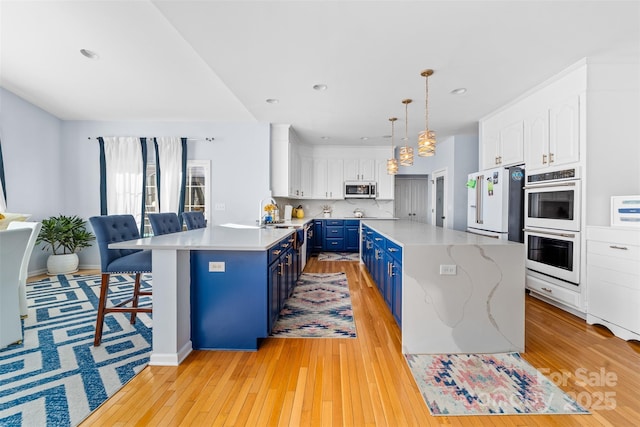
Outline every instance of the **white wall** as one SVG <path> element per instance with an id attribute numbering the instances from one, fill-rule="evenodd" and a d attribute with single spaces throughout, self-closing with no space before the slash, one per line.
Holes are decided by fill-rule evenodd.
<path id="1" fill-rule="evenodd" d="M 64 194 L 64 205 L 67 212 L 77 214 L 85 218 L 100 214 L 99 185 L 99 147 L 96 136 L 180 136 L 198 139 L 188 142 L 188 159 L 211 160 L 211 190 L 210 197 L 212 209 L 217 204 L 224 204 L 225 210 L 211 210 L 210 215 L 211 224 L 230 222 L 255 222 L 259 201 L 269 193 L 269 124 L 224 124 L 204 122 L 121 122 L 67 121 L 62 124 L 62 148 L 65 154 L 62 160 L 62 183 L 67 187 Z M 79 255 L 81 268 L 99 264 L 99 255 L 96 247 L 84 249 Z M 205 137 L 214 137 L 214 142 L 204 141 Z"/>
<path id="2" fill-rule="evenodd" d="M 209 122 L 132 122 L 63 121 L 0 87 L 0 130 L 7 186 L 8 212 L 32 213 L 32 219 L 37 221 L 57 214 L 78 215 L 86 219 L 100 213 L 99 188 L 99 148 L 96 136 L 184 136 L 199 139 L 214 137 L 214 141 L 188 141 L 188 159 L 211 160 L 211 205 L 224 204 L 225 210 L 212 210 L 210 218 L 213 224 L 235 221 L 254 222 L 260 199 L 269 194 L 269 124 L 243 123 L 225 124 Z M 30 274 L 45 272 L 48 253 L 36 246 L 29 267 Z M 94 246 L 79 253 L 81 268 L 99 268 L 98 248 Z"/>
<path id="3" fill-rule="evenodd" d="M 467 189 L 466 184 L 468 174 L 477 171 L 478 157 L 478 137 L 474 135 L 460 135 L 441 140 L 437 143 L 435 156 L 425 157 L 414 156 L 414 166 L 400 166 L 398 175 L 429 175 L 430 179 L 435 171 L 446 169 L 447 175 L 445 183 L 448 203 L 445 209 L 445 215 L 448 219 L 446 227 L 458 230 L 466 230 Z M 430 182 L 428 200 L 429 223 L 431 223 L 432 195 L 436 187 Z"/>
<path id="4" fill-rule="evenodd" d="M 586 225 L 610 226 L 610 197 L 616 195 L 640 195 L 640 65 L 636 63 L 599 63 L 589 62 L 587 78 L 587 132 L 586 175 L 583 181 L 583 188 L 586 193 Z"/>
<path id="5" fill-rule="evenodd" d="M 63 213 L 64 209 L 61 170 L 61 131 L 62 121 L 1 87 L 0 90 L 0 135 L 4 162 L 7 196 L 7 211 L 32 214 L 30 220 L 38 221 L 49 216 Z M 30 260 L 29 271 L 42 270 L 49 254 L 36 247 Z"/>

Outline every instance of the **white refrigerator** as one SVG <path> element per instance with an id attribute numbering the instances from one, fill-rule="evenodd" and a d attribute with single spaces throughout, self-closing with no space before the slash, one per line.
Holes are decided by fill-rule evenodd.
<path id="1" fill-rule="evenodd" d="M 520 166 L 516 166 L 506 169 L 500 167 L 470 174 L 467 181 L 468 197 L 467 231 L 473 233 L 501 239 L 523 242 L 524 198 L 523 186 L 524 182 L 524 168 Z"/>

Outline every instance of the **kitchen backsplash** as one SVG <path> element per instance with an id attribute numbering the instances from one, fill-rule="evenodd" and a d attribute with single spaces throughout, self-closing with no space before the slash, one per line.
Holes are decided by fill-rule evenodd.
<path id="1" fill-rule="evenodd" d="M 358 208 L 363 211 L 365 217 L 371 217 L 390 218 L 394 217 L 394 201 L 390 200 L 379 201 L 377 200 L 355 199 L 343 200 L 297 200 L 282 198 L 275 198 L 281 212 L 284 212 L 284 206 L 289 204 L 296 208 L 301 204 L 305 213 L 305 218 L 323 218 L 323 206 L 330 206 L 332 211 L 331 217 L 336 218 L 349 218 L 354 217 L 354 210 Z"/>

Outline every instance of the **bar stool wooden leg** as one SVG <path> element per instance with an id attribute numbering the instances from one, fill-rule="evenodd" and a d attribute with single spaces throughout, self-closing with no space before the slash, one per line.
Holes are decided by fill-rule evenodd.
<path id="1" fill-rule="evenodd" d="M 136 320 L 138 303 L 140 290 L 140 281 L 141 275 L 140 273 L 136 273 L 134 288 L 133 292 L 132 305 L 132 310 L 130 316 L 130 324 L 134 324 Z"/>
<path id="2" fill-rule="evenodd" d="M 104 274 L 103 272 L 102 276 L 100 294 L 97 315 L 96 326 L 94 338 L 94 346 L 100 346 L 103 328 L 104 317 L 107 299 L 108 287 L 109 286 L 110 274 Z"/>

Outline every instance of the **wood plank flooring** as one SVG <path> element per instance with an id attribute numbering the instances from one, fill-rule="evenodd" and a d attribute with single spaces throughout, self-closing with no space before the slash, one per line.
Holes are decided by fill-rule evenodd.
<path id="1" fill-rule="evenodd" d="M 526 297 L 526 351 L 522 356 L 590 409 L 593 415 L 553 415 L 432 417 L 428 410 L 401 353 L 400 331 L 365 269 L 356 262 L 320 262 L 314 257 L 307 263 L 306 272 L 347 272 L 357 331 L 357 339 L 309 339 L 271 338 L 264 340 L 258 352 L 195 351 L 179 367 L 147 367 L 120 391 L 92 414 L 82 426 L 142 425 L 171 426 L 426 426 L 630 426 L 640 424 L 640 342 L 623 342 L 601 327 L 587 325 L 583 320 L 531 297 Z"/>

